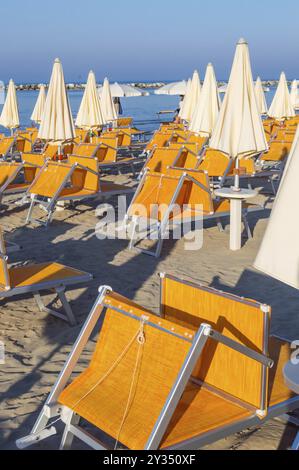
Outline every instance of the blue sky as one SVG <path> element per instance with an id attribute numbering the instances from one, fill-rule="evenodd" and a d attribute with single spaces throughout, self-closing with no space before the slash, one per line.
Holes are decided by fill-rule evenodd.
<path id="1" fill-rule="evenodd" d="M 290 79 L 299 78 L 299 30 L 298 26 L 299 10 L 299 0 L 213 0 L 209 2 L 198 0 L 112 0 L 25 0 L 9 0 L 0 6 L 1 23 L 0 34 L 2 43 L 0 79 L 6 81 L 12 77 L 16 82 L 33 81 L 48 81 L 54 57 L 60 57 L 64 67 L 66 81 L 84 81 L 90 68 L 94 70 L 98 81 L 107 76 L 112 80 L 170 80 L 188 77 L 196 67 L 203 78 L 206 65 L 210 60 L 214 64 L 218 80 L 228 78 L 237 39 L 244 36 L 249 43 L 254 76 L 259 74 L 264 78 L 277 78 L 283 69 Z"/>

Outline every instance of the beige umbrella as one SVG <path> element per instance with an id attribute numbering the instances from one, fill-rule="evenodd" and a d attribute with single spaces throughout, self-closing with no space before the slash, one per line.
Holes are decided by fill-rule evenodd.
<path id="1" fill-rule="evenodd" d="M 31 116 L 31 120 L 37 123 L 41 122 L 45 106 L 46 99 L 45 86 L 41 84 L 37 100 L 33 111 Z"/>
<path id="2" fill-rule="evenodd" d="M 4 104 L 0 118 L 0 125 L 5 127 L 11 129 L 11 133 L 13 134 L 13 129 L 20 126 L 19 118 L 18 105 L 15 86 L 12 78 L 9 82 L 9 84 L 6 99 Z"/>
<path id="3" fill-rule="evenodd" d="M 263 86 L 260 77 L 258 77 L 255 84 L 255 91 L 257 102 L 258 108 L 261 115 L 265 115 L 268 113 L 268 109 L 265 97 Z"/>
<path id="4" fill-rule="evenodd" d="M 290 95 L 285 74 L 286 73 L 282 72 L 280 78 L 277 89 L 268 113 L 269 117 L 273 118 L 277 120 L 282 120 L 293 117 L 295 116 L 295 112 L 292 104 Z"/>
<path id="5" fill-rule="evenodd" d="M 218 87 L 212 63 L 208 64 L 204 81 L 200 94 L 199 102 L 195 109 L 189 128 L 190 130 L 203 136 L 207 135 L 210 136 L 216 123 L 219 113 L 221 101 L 218 92 Z"/>
<path id="6" fill-rule="evenodd" d="M 233 158 L 259 153 L 268 149 L 264 131 L 260 114 L 257 106 L 252 75 L 248 45 L 244 39 L 241 39 L 237 45 L 227 90 L 214 131 L 210 141 L 210 147 L 219 150 Z M 235 186 L 238 188 L 239 184 L 239 180 L 236 176 Z"/>
<path id="7" fill-rule="evenodd" d="M 101 104 L 98 92 L 97 92 L 95 75 L 94 75 L 93 71 L 90 71 L 88 77 L 85 89 L 75 123 L 79 127 L 87 129 L 91 129 L 96 128 L 103 126 L 106 122 L 102 113 Z"/>
<path id="8" fill-rule="evenodd" d="M 297 131 L 293 144 L 274 204 L 264 237 L 254 264 L 256 268 L 281 281 L 299 290 L 299 245 L 298 240 L 299 224 L 299 220 L 296 215 L 297 211 L 298 187 L 299 159 L 299 126 Z"/>
<path id="9" fill-rule="evenodd" d="M 198 72 L 195 70 L 192 77 L 190 85 L 187 84 L 187 88 L 186 92 L 179 114 L 179 116 L 182 120 L 191 121 L 195 109 L 198 104 L 201 90 L 201 86 Z"/>
<path id="10" fill-rule="evenodd" d="M 106 122 L 113 121 L 117 119 L 117 114 L 113 101 L 110 88 L 109 79 L 105 78 L 103 83 L 103 87 L 100 100 L 101 100 L 101 107 L 103 116 Z"/>
<path id="11" fill-rule="evenodd" d="M 298 84 L 297 80 L 293 80 L 291 87 L 291 95 L 290 93 L 291 98 L 291 102 L 295 110 L 299 109 L 299 99 L 298 88 Z"/>
<path id="12" fill-rule="evenodd" d="M 54 63 L 47 96 L 43 115 L 39 130 L 38 137 L 41 139 L 47 140 L 51 144 L 57 144 L 60 146 L 65 142 L 74 138 L 75 136 L 75 131 L 69 102 L 66 89 L 62 65 L 59 59 L 55 59 Z"/>

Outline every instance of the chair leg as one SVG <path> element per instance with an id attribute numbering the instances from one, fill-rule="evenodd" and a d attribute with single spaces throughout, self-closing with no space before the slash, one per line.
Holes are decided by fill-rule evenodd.
<path id="1" fill-rule="evenodd" d="M 31 219 L 35 203 L 35 198 L 34 196 L 31 200 L 30 206 L 28 212 L 26 219 L 26 223 L 30 223 L 31 221 Z"/>
<path id="2" fill-rule="evenodd" d="M 293 443 L 291 447 L 291 450 L 299 450 L 299 432 L 298 432 Z"/>
<path id="3" fill-rule="evenodd" d="M 74 436 L 72 432 L 70 430 L 70 425 L 78 425 L 80 421 L 80 416 L 76 414 L 73 412 L 71 412 L 70 417 L 67 423 L 65 426 L 62 438 L 60 445 L 60 450 L 70 450 L 73 442 Z"/>
<path id="4" fill-rule="evenodd" d="M 55 291 L 57 294 L 62 304 L 65 314 L 58 312 L 57 311 L 46 306 L 45 305 L 39 292 L 37 292 L 33 294 L 40 311 L 45 312 L 65 321 L 69 322 L 72 326 L 76 325 L 76 320 L 73 313 L 70 305 L 67 300 L 64 292 L 65 288 L 61 287 L 62 288 L 56 288 Z"/>
<path id="5" fill-rule="evenodd" d="M 251 239 L 252 238 L 252 234 L 248 221 L 247 216 L 247 212 L 243 212 L 242 217 L 245 229 L 247 233 L 248 239 Z"/>
<path id="6" fill-rule="evenodd" d="M 221 220 L 220 219 L 220 218 L 215 219 L 217 220 L 217 225 L 220 232 L 224 232 L 224 228 Z"/>

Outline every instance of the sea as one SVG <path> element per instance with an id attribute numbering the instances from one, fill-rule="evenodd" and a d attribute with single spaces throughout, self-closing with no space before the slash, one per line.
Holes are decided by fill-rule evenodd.
<path id="1" fill-rule="evenodd" d="M 133 117 L 135 125 L 142 130 L 153 131 L 157 129 L 161 122 L 169 121 L 173 119 L 173 113 L 167 114 L 158 114 L 162 111 L 175 111 L 179 106 L 179 96 L 155 95 L 153 89 L 145 89 L 150 94 L 147 96 L 121 98 L 121 102 L 123 110 L 123 116 L 128 116 Z M 38 91 L 32 90 L 17 91 L 17 95 L 21 128 L 24 128 L 32 124 L 30 118 L 38 95 Z M 73 117 L 75 118 L 77 114 L 83 94 L 83 90 L 68 90 L 68 94 Z M 275 91 L 275 87 L 265 94 L 269 106 L 273 98 Z M 10 131 L 0 126 L 0 132 L 3 132 L 9 136 Z M 2 105 L 0 105 L 0 113 L 2 109 Z"/>

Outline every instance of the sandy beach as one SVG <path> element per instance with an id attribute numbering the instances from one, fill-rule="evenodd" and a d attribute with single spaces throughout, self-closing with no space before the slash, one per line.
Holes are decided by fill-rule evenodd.
<path id="1" fill-rule="evenodd" d="M 165 272 L 270 304 L 273 308 L 272 321 L 272 332 L 291 339 L 296 339 L 296 332 L 299 328 L 299 296 L 297 291 L 254 270 L 252 265 L 266 227 L 272 203 L 268 196 L 258 195 L 257 202 L 261 203 L 267 200 L 267 210 L 250 215 L 249 220 L 254 233 L 253 240 L 243 239 L 244 246 L 241 251 L 234 253 L 228 250 L 228 225 L 222 234 L 213 221 L 205 225 L 203 248 L 197 252 L 184 250 L 184 240 L 175 241 L 165 240 L 160 260 L 134 251 L 128 251 L 126 240 L 98 240 L 95 234 L 95 226 L 98 221 L 95 210 L 100 201 L 93 200 L 88 204 L 79 204 L 75 210 L 68 209 L 55 213 L 53 221 L 48 230 L 36 224 L 28 226 L 24 224 L 27 208 L 16 206 L 17 196 L 5 196 L 1 210 L 1 224 L 6 232 L 6 238 L 22 245 L 22 250 L 9 256 L 11 263 L 57 261 L 92 273 L 95 279 L 88 285 L 67 292 L 79 325 L 72 327 L 60 320 L 39 311 L 32 297 L 17 298 L 5 303 L 1 301 L 0 338 L 5 344 L 6 360 L 0 371 L 1 394 L 0 409 L 0 449 L 15 449 L 15 439 L 29 433 L 40 409 L 64 362 L 96 297 L 98 287 L 103 284 L 109 285 L 116 291 L 132 299 L 158 314 L 159 272 Z M 296 431 L 292 426 L 286 426 L 281 422 L 272 420 L 262 427 L 237 434 L 207 447 L 211 449 L 286 449 L 291 443 Z M 38 444 L 35 448 L 57 448 L 59 436 Z M 78 369 L 88 362 L 93 344 L 91 340 Z M 120 183 L 135 184 L 126 174 L 113 178 Z M 82 448 L 82 444 L 75 440 L 74 448 Z"/>

